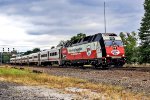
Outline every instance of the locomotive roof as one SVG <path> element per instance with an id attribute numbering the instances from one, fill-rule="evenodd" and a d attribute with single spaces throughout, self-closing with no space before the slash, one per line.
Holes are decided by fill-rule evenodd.
<path id="1" fill-rule="evenodd" d="M 104 36 L 118 36 L 114 33 L 100 33 Z"/>
<path id="2" fill-rule="evenodd" d="M 96 34 L 87 36 L 78 40 L 70 41 L 68 41 L 65 45 L 65 47 L 69 47 L 78 45 L 86 43 L 98 41 L 104 36 L 118 36 L 114 33 L 98 33 Z"/>

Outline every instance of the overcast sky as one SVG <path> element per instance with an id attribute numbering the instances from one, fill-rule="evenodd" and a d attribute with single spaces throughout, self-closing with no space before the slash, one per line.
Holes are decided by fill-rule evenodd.
<path id="1" fill-rule="evenodd" d="M 53 45 L 57 45 L 60 40 L 67 40 L 72 36 L 78 33 L 85 33 L 88 35 L 97 33 L 104 32 L 103 10 L 103 6 L 104 0 L 0 0 L 0 52 L 4 46 L 5 52 L 8 47 L 12 50 L 13 47 L 20 51 L 24 51 L 29 50 L 35 47 L 39 47 L 42 49 L 49 48 Z M 106 4 L 107 32 L 112 32 L 116 33 L 125 32 L 138 31 L 142 17 L 144 12 L 143 8 L 143 4 L 144 0 L 105 0 Z"/>

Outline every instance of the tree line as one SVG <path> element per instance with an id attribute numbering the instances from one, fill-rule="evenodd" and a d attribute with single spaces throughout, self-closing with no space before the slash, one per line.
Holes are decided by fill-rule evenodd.
<path id="1" fill-rule="evenodd" d="M 128 32 L 127 34 L 121 33 L 120 35 L 122 39 L 124 44 L 126 45 L 125 50 L 126 51 L 127 63 L 134 63 L 136 62 L 141 64 L 144 63 L 150 63 L 150 0 L 145 0 L 144 4 L 143 4 L 145 12 L 143 17 L 141 21 L 141 25 L 139 29 L 138 36 L 137 33 L 133 32 L 129 34 Z M 139 40 L 138 38 L 139 36 Z"/>
<path id="2" fill-rule="evenodd" d="M 33 50 L 29 50 L 23 53 L 22 55 L 28 55 L 32 53 L 35 53 L 40 52 L 40 48 L 34 48 Z"/>

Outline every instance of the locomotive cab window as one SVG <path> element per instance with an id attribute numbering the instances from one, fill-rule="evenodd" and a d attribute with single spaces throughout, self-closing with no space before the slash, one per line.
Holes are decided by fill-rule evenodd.
<path id="1" fill-rule="evenodd" d="M 105 40 L 105 46 L 113 46 L 111 45 L 123 46 L 123 44 L 121 40 L 117 40 L 113 41 L 109 40 Z"/>
<path id="2" fill-rule="evenodd" d="M 122 41 L 118 40 L 114 41 L 115 44 L 119 46 L 123 46 L 123 45 Z"/>

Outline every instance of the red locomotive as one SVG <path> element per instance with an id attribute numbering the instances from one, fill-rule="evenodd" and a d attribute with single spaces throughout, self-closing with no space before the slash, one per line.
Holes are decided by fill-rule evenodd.
<path id="1" fill-rule="evenodd" d="M 125 64 L 125 53 L 122 41 L 120 37 L 113 33 L 99 33 L 97 34 L 85 37 L 78 41 L 73 43 L 67 43 L 63 49 L 62 47 L 62 56 L 63 54 L 62 60 L 62 64 L 65 65 L 65 64 L 70 65 L 78 65 L 90 64 L 95 66 L 96 67 L 109 67 L 110 65 L 114 65 L 121 66 Z"/>

